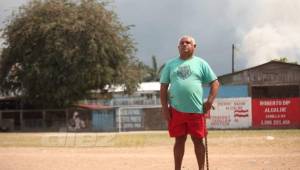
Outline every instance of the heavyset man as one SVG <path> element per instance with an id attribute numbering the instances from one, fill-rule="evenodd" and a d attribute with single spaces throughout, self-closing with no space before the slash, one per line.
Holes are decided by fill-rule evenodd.
<path id="1" fill-rule="evenodd" d="M 168 128 L 170 137 L 175 137 L 174 154 L 175 170 L 180 170 L 184 153 L 186 139 L 188 134 L 191 135 L 199 169 L 200 170 L 204 169 L 205 152 L 205 148 L 203 143 L 203 139 L 207 134 L 204 115 L 211 109 L 219 87 L 219 83 L 215 74 L 212 70 L 208 63 L 201 58 L 193 55 L 196 48 L 196 43 L 194 38 L 190 36 L 184 36 L 180 38 L 178 46 L 179 53 L 179 57 L 170 60 L 166 64 L 161 74 L 160 81 L 161 84 L 160 91 L 162 110 L 163 115 L 168 122 Z M 206 102 L 203 102 L 203 90 L 202 85 L 206 83 L 210 84 L 210 92 Z"/>

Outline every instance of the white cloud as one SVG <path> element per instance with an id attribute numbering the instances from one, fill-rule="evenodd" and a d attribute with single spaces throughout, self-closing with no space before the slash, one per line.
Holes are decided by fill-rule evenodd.
<path id="1" fill-rule="evenodd" d="M 287 57 L 289 61 L 295 61 L 300 62 L 300 21 L 298 15 L 300 8 L 300 1 L 292 1 L 270 0 L 264 0 L 260 1 L 254 1 L 255 10 L 249 7 L 248 12 L 244 7 L 245 12 L 248 13 L 247 20 L 236 24 L 241 29 L 237 33 L 240 39 L 240 47 L 239 45 L 240 52 L 237 59 L 240 61 L 240 66 L 249 67 L 264 63 L 274 59 L 278 59 L 281 57 Z"/>

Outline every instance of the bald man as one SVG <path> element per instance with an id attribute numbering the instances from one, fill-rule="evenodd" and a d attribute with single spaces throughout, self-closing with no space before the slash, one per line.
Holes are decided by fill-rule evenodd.
<path id="1" fill-rule="evenodd" d="M 219 87 L 219 83 L 215 74 L 207 62 L 201 58 L 194 55 L 194 52 L 196 48 L 196 43 L 194 38 L 190 36 L 182 36 L 179 40 L 178 48 L 179 52 L 179 56 L 167 62 L 161 73 L 160 81 L 161 85 L 160 89 L 160 93 L 162 108 L 162 112 L 164 117 L 168 123 L 168 129 L 170 137 L 175 137 L 175 142 L 173 150 L 174 156 L 175 170 L 180 170 L 182 163 L 187 135 L 191 136 L 193 142 L 199 170 L 204 169 L 205 153 L 205 148 L 203 143 L 203 139 L 207 134 L 204 115 L 211 109 Z M 206 102 L 203 101 L 203 89 L 202 85 L 206 83 L 210 85 L 210 92 Z"/>

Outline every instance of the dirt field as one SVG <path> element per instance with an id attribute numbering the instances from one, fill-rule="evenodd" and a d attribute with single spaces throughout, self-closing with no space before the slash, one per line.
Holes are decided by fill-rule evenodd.
<path id="1" fill-rule="evenodd" d="M 92 170 L 169 170 L 173 169 L 172 145 L 173 141 L 169 139 L 166 132 L 143 132 L 145 133 L 101 134 L 61 134 L 0 134 L 0 170 L 7 170 Z M 299 169 L 300 165 L 300 130 L 266 130 L 262 131 L 211 131 L 209 134 L 208 143 L 210 170 L 278 170 Z M 183 162 L 182 170 L 197 170 L 196 159 L 193 152 L 193 146 L 189 137 L 186 146 L 186 151 Z"/>

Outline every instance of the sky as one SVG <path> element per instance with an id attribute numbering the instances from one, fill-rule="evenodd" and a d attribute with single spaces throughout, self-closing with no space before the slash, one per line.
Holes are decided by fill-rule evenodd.
<path id="1" fill-rule="evenodd" d="M 136 44 L 137 51 L 136 55 L 140 60 L 146 64 L 151 65 L 151 57 L 155 55 L 160 66 L 170 59 L 178 56 L 177 44 L 180 37 L 184 35 L 191 35 L 196 39 L 197 47 L 195 54 L 204 59 L 209 63 L 217 75 L 227 74 L 231 72 L 232 43 L 235 45 L 235 71 L 241 70 L 268 62 L 268 61 L 282 57 L 287 57 L 288 61 L 300 63 L 300 21 L 299 17 L 300 5 L 300 0 L 192 0 L 113 0 L 109 7 L 116 12 L 121 22 L 125 25 L 135 25 L 131 28 L 130 33 Z M 27 0 L 0 0 L 0 27 L 6 26 L 3 23 L 10 15 L 12 11 L 16 9 L 21 5 L 29 1 Z"/>

